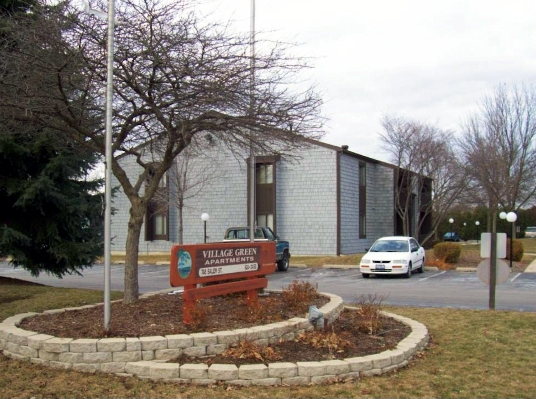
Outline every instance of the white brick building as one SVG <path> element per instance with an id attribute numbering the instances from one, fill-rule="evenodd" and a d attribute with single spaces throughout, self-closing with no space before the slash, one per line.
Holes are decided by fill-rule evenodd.
<path id="1" fill-rule="evenodd" d="M 337 147 L 317 141 L 310 140 L 310 147 L 297 151 L 295 159 L 287 160 L 274 156 L 262 157 L 256 155 L 257 187 L 256 211 L 258 223 L 270 225 L 276 234 L 291 242 L 291 255 L 336 255 L 363 252 L 378 237 L 400 233 L 397 229 L 396 214 L 394 206 L 395 166 L 349 151 L 347 147 Z M 188 244 L 204 242 L 204 226 L 200 217 L 202 213 L 208 213 L 210 217 L 207 223 L 208 242 L 221 241 L 227 227 L 248 225 L 248 180 L 247 155 L 241 158 L 217 146 L 202 155 L 189 161 L 189 175 L 192 179 L 207 173 L 212 174 L 199 193 L 185 201 L 183 209 L 183 243 Z M 179 234 L 178 211 L 173 194 L 177 192 L 174 168 L 169 170 L 165 189 L 170 193 L 170 202 L 158 216 L 152 211 L 148 212 L 140 241 L 140 254 L 166 252 L 178 241 Z M 120 190 L 114 197 L 112 223 L 113 253 L 124 253 L 130 204 Z M 121 161 L 129 175 L 138 176 L 141 171 L 132 157 L 125 156 Z M 112 186 L 119 186 L 114 179 Z"/>

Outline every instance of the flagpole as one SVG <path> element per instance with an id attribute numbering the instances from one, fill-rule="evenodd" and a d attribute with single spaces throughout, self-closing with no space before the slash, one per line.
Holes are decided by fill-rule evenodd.
<path id="1" fill-rule="evenodd" d="M 254 104 L 255 74 L 255 0 L 251 0 L 250 7 L 250 116 L 251 120 L 250 123 L 253 123 L 255 102 Z M 256 206 L 255 202 L 256 198 L 255 194 L 256 194 L 255 180 L 256 168 L 255 157 L 253 147 L 253 128 L 251 125 L 250 130 L 250 162 L 249 166 L 250 174 L 250 207 L 249 211 L 250 217 L 250 241 L 253 242 L 254 238 L 256 214 Z"/>
<path id="2" fill-rule="evenodd" d="M 112 153 L 112 120 L 113 86 L 113 67 L 114 45 L 114 31 L 115 7 L 114 0 L 108 0 L 108 25 L 107 48 L 107 73 L 106 96 L 106 121 L 105 144 L 105 210 L 104 243 L 104 330 L 108 331 L 110 326 L 111 312 L 110 283 L 111 275 L 111 175 Z"/>

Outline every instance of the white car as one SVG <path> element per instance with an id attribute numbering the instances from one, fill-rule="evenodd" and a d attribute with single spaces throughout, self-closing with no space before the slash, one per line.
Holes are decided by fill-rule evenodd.
<path id="1" fill-rule="evenodd" d="M 528 238 L 536 238 L 536 227 L 527 227 L 525 231 L 525 237 Z"/>
<path id="2" fill-rule="evenodd" d="M 394 236 L 390 237 L 383 237 L 377 240 L 363 257 L 360 262 L 360 271 L 363 277 L 367 278 L 372 274 L 401 274 L 408 278 L 411 277 L 411 272 L 416 270 L 420 273 L 424 272 L 425 262 L 425 250 L 414 238 L 402 236 Z"/>

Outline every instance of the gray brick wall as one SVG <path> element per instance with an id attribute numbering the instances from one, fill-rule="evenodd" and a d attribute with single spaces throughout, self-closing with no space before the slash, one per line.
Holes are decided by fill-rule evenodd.
<path id="1" fill-rule="evenodd" d="M 341 254 L 348 254 L 360 252 L 359 225 L 359 160 L 353 157 L 346 155 L 342 155 L 340 164 L 341 168 L 340 179 L 341 177 Z"/>
<path id="2" fill-rule="evenodd" d="M 394 188 L 393 184 L 394 174 L 394 170 L 385 166 L 378 164 L 367 164 L 367 238 L 360 243 L 363 249 L 370 247 L 373 242 L 379 237 L 393 235 L 394 233 Z"/>
<path id="3" fill-rule="evenodd" d="M 313 145 L 297 152 L 297 158 L 289 160 L 281 159 L 276 165 L 277 231 L 279 236 L 290 241 L 292 255 L 335 255 L 337 250 L 337 150 Z M 247 166 L 245 160 L 247 154 L 240 156 L 216 145 L 205 152 L 204 157 L 190 163 L 190 175 L 195 176 L 206 172 L 206 164 L 213 165 L 212 177 L 195 197 L 187 199 L 183 210 L 184 224 L 184 244 L 203 243 L 203 223 L 200 218 L 202 213 L 208 213 L 207 232 L 209 242 L 221 241 L 227 227 L 247 225 Z M 359 160 L 344 154 L 341 158 L 341 253 L 346 254 L 362 252 L 378 237 L 393 234 L 393 171 L 388 167 L 373 163 L 367 163 L 367 239 L 359 240 Z M 130 204 L 123 192 L 119 189 L 114 199 L 115 212 L 112 219 L 113 252 L 124 253 Z M 172 245 L 178 242 L 178 212 L 175 206 L 170 206 L 170 241 L 157 240 L 149 242 L 144 241 L 144 226 L 140 242 L 140 253 L 169 252 Z M 130 177 L 137 178 L 141 172 L 133 157 L 126 157 L 121 161 Z M 113 177 L 112 184 L 117 187 L 118 183 Z M 169 179 L 173 180 L 172 172 Z"/>
<path id="4" fill-rule="evenodd" d="M 277 221 L 278 235 L 290 241 L 291 245 L 291 254 L 305 254 L 309 255 L 336 254 L 337 223 L 336 182 L 336 151 L 318 146 L 312 146 L 298 152 L 299 163 L 284 161 L 280 162 L 277 169 Z"/>

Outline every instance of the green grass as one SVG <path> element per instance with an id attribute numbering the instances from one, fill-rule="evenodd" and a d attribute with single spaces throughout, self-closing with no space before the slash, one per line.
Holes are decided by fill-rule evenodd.
<path id="1" fill-rule="evenodd" d="M 102 291 L 96 290 L 89 290 L 62 288 L 55 288 L 39 285 L 34 285 L 30 283 L 25 285 L 13 284 L 0 284 L 0 321 L 15 314 L 30 312 L 41 312 L 47 309 L 57 309 L 72 306 L 80 306 L 89 304 L 98 303 L 103 301 L 103 295 Z M 122 292 L 111 292 L 111 299 L 113 300 L 122 298 Z"/>
<path id="2" fill-rule="evenodd" d="M 524 238 L 519 240 L 522 242 L 525 254 L 526 253 L 535 253 L 536 255 L 536 238 Z"/>
<path id="3" fill-rule="evenodd" d="M 412 318 L 425 324 L 429 329 L 432 338 L 430 346 L 405 368 L 383 376 L 363 378 L 357 381 L 317 386 L 291 387 L 256 387 L 240 388 L 221 385 L 203 387 L 103 374 L 90 374 L 57 370 L 29 363 L 12 360 L 0 355 L 0 397 L 41 398 L 71 397 L 76 398 L 210 398 L 340 398 L 355 397 L 376 398 L 380 397 L 399 398 L 501 398 L 506 397 L 533 398 L 536 391 L 536 313 L 492 311 L 390 307 L 385 306 L 385 310 Z M 73 306 L 102 301 L 102 293 L 98 291 L 7 284 L 0 286 L 0 319 L 19 313 L 46 309 Z M 113 293 L 112 298 L 119 298 L 121 293 Z"/>

